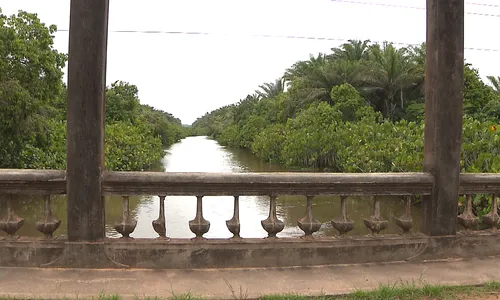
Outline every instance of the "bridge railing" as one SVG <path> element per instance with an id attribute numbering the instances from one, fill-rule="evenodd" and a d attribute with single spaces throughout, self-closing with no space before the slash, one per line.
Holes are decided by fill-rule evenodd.
<path id="1" fill-rule="evenodd" d="M 269 196 L 269 216 L 260 223 L 271 239 L 284 229 L 284 223 L 276 216 L 276 200 L 279 195 L 302 195 L 306 204 L 306 210 L 302 219 L 298 220 L 297 224 L 307 237 L 311 237 L 313 233 L 319 230 L 322 224 L 314 218 L 312 210 L 314 196 L 325 195 L 340 196 L 341 216 L 332 221 L 332 225 L 343 235 L 354 228 L 354 222 L 347 217 L 346 204 L 347 196 L 373 196 L 373 215 L 365 221 L 365 225 L 375 234 L 387 228 L 388 222 L 380 217 L 380 199 L 376 196 L 389 195 L 409 196 L 430 194 L 433 183 L 431 175 L 423 173 L 375 174 L 263 173 L 164 173 L 106 172 L 103 178 L 103 192 L 107 195 L 122 195 L 124 203 L 123 227 L 116 226 L 117 231 L 127 237 L 133 229 L 135 221 L 130 220 L 127 208 L 128 195 L 158 195 L 160 199 L 160 217 L 152 223 L 154 228 L 161 238 L 165 236 L 165 217 L 163 209 L 165 196 L 196 196 L 197 200 L 195 218 L 189 222 L 189 229 L 199 238 L 209 231 L 210 222 L 203 218 L 202 203 L 204 196 L 234 196 L 233 218 L 225 223 L 235 239 L 240 237 L 239 196 Z M 411 228 L 412 220 L 408 205 L 408 214 L 395 221 L 406 233 Z"/>
<path id="2" fill-rule="evenodd" d="M 331 221 L 332 225 L 342 236 L 354 228 L 354 222 L 349 219 L 346 204 L 350 196 L 371 196 L 373 208 L 372 215 L 364 220 L 364 225 L 374 234 L 378 234 L 388 227 L 389 221 L 382 218 L 380 212 L 381 201 L 379 196 L 399 196 L 406 197 L 406 208 L 400 217 L 394 218 L 394 222 L 401 228 L 403 233 L 415 232 L 411 212 L 412 197 L 431 195 L 434 183 L 432 175 L 427 173 L 371 173 L 367 174 L 325 173 L 172 173 L 150 172 L 108 172 L 102 174 L 102 196 L 115 195 L 122 196 L 123 214 L 122 220 L 114 228 L 126 239 L 135 229 L 137 222 L 131 215 L 129 209 L 129 197 L 138 195 L 159 196 L 159 218 L 152 221 L 152 226 L 161 238 L 166 239 L 166 227 L 168 222 L 164 209 L 165 196 L 192 196 L 197 202 L 194 220 L 189 221 L 189 228 L 196 235 L 195 239 L 201 239 L 210 230 L 210 222 L 203 217 L 202 203 L 205 196 L 234 196 L 233 218 L 226 222 L 227 229 L 233 234 L 233 238 L 240 238 L 239 200 L 240 196 L 269 196 L 269 214 L 267 219 L 260 221 L 269 238 L 273 238 L 284 229 L 284 223 L 276 216 L 276 200 L 279 195 L 303 195 L 306 206 L 303 218 L 297 220 L 297 225 L 304 233 L 305 237 L 312 238 L 312 234 L 320 229 L 322 224 L 314 218 L 312 207 L 314 197 L 322 195 L 340 196 L 340 216 Z M 45 209 L 43 216 L 36 224 L 37 229 L 49 240 L 62 223 L 51 212 L 51 196 L 66 194 L 66 178 L 65 171 L 55 170 L 0 170 L 0 193 L 6 200 L 5 210 L 0 217 L 0 229 L 13 238 L 24 223 L 23 218 L 15 213 L 12 203 L 14 195 L 38 195 L 44 197 Z M 480 222 L 496 230 L 500 221 L 496 196 L 500 191 L 500 174 L 460 174 L 460 193 L 466 196 L 464 212 L 457 217 L 458 223 L 468 230 L 472 230 Z M 474 194 L 491 194 L 491 211 L 479 220 L 472 211 L 472 198 Z"/>

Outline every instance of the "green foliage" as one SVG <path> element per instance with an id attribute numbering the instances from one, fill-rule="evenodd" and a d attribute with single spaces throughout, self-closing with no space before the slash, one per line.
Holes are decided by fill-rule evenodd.
<path id="1" fill-rule="evenodd" d="M 122 122 L 106 125 L 105 154 L 105 168 L 111 170 L 133 170 L 142 171 L 150 169 L 154 163 L 158 162 L 164 155 L 161 140 L 153 137 L 142 128 Z"/>
<path id="2" fill-rule="evenodd" d="M 64 169 L 66 165 L 66 108 L 67 90 L 62 81 L 63 70 L 67 59 L 65 54 L 58 53 L 53 47 L 53 35 L 56 30 L 55 26 L 47 26 L 39 20 L 36 14 L 21 12 L 10 17 L 0 14 L 0 113 L 0 168 Z M 163 147 L 168 147 L 185 136 L 187 131 L 182 126 L 180 120 L 165 112 L 140 104 L 137 86 L 125 82 L 117 81 L 106 89 L 106 120 L 105 163 L 108 170 L 147 170 L 164 156 Z"/>
<path id="3" fill-rule="evenodd" d="M 237 124 L 231 124 L 226 128 L 224 129 L 218 138 L 219 144 L 224 145 L 232 147 L 240 147 L 241 143 L 241 136 L 239 132 L 239 129 Z"/>
<path id="4" fill-rule="evenodd" d="M 341 118 L 341 113 L 333 109 L 329 104 L 321 102 L 322 103 L 313 104 L 307 109 L 303 111 L 294 119 L 289 119 L 286 125 L 285 139 L 282 148 L 281 159 L 287 166 L 300 166 L 308 168 L 325 168 L 334 166 L 335 156 L 335 148 L 331 145 L 332 138 L 332 134 Z"/>
<path id="5" fill-rule="evenodd" d="M 331 91 L 330 95 L 334 105 L 333 107 L 342 113 L 342 121 L 358 121 L 357 111 L 366 105 L 364 100 L 356 89 L 351 85 L 346 83 L 338 86 L 334 86 Z"/>
<path id="6" fill-rule="evenodd" d="M 261 159 L 268 162 L 277 163 L 282 163 L 282 157 L 281 153 L 282 149 L 285 139 L 285 126 L 282 124 L 275 124 L 267 127 L 257 136 L 252 144 L 252 152 Z"/>
<path id="7" fill-rule="evenodd" d="M 392 43 L 372 44 L 368 41 L 358 41 L 352 40 L 325 54 L 311 55 L 308 60 L 298 62 L 285 71 L 284 78 L 287 89 L 283 89 L 280 82 L 264 84 L 260 96 L 249 95 L 236 104 L 223 107 L 205 115 L 193 123 L 194 131 L 201 135 L 208 134 L 226 146 L 247 148 L 264 161 L 282 164 L 292 169 L 309 169 L 339 172 L 406 172 L 422 171 L 424 132 L 424 101 L 425 45 L 397 48 Z M 491 126 L 500 124 L 500 96 L 498 92 L 498 78 L 489 76 L 492 87 L 482 82 L 477 71 L 466 63 L 464 70 L 464 104 L 463 147 L 461 165 L 463 172 L 500 172 L 500 136 Z M 478 196 L 474 199 L 479 216 L 488 211 L 491 197 Z"/>
<path id="8" fill-rule="evenodd" d="M 33 139 L 33 124 L 42 107 L 50 100 L 58 96 L 62 90 L 62 68 L 65 64 L 66 56 L 52 49 L 53 41 L 52 35 L 56 30 L 55 26 L 46 27 L 35 15 L 20 11 L 17 15 L 7 16 L 0 14 L 0 105 L 0 168 L 20 168 L 25 164 L 22 159 L 24 148 L 24 144 Z"/>
<path id="9" fill-rule="evenodd" d="M 140 103 L 138 95 L 138 88 L 134 85 L 122 81 L 118 81 L 111 84 L 111 87 L 106 90 L 106 123 L 111 124 L 115 122 L 125 122 L 133 124 L 135 123 L 140 110 Z"/>
<path id="10" fill-rule="evenodd" d="M 491 87 L 487 85 L 481 80 L 477 70 L 472 68 L 470 64 L 466 64 L 464 71 L 464 112 L 469 115 L 473 116 L 480 119 L 489 118 L 498 119 L 500 116 L 498 109 L 500 102 L 500 98 Z"/>
<path id="11" fill-rule="evenodd" d="M 421 165 L 423 161 L 423 126 L 412 122 L 402 121 L 394 124 L 388 121 L 380 123 L 364 120 L 357 123 L 346 123 L 338 135 L 339 151 L 338 155 L 339 165 L 339 169 L 345 172 L 392 172 L 421 171 Z"/>
<path id="12" fill-rule="evenodd" d="M 140 114 L 136 123 L 143 123 L 148 126 L 153 137 L 160 139 L 163 147 L 167 147 L 174 144 L 178 142 L 182 139 L 187 136 L 187 130 L 183 128 L 180 120 L 175 118 L 170 114 L 160 110 L 155 109 L 149 106 L 141 105 Z"/>
<path id="13" fill-rule="evenodd" d="M 33 135 L 31 140 L 25 142 L 23 145 L 22 153 L 20 158 L 22 162 L 22 168 L 31 169 L 66 169 L 66 122 L 53 119 L 39 118 L 36 130 L 36 135 Z"/>
<path id="14" fill-rule="evenodd" d="M 492 86 L 494 90 L 497 95 L 500 95 L 500 76 L 495 77 L 493 76 L 487 76 L 487 78 Z"/>

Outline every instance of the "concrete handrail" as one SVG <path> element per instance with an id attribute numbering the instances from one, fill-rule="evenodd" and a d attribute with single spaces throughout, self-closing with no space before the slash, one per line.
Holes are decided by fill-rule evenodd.
<path id="1" fill-rule="evenodd" d="M 346 195 L 429 195 L 432 191 L 434 180 L 430 173 L 277 173 L 189 173 L 151 172 L 125 172 L 105 171 L 102 176 L 102 190 L 104 195 L 198 195 L 202 196 L 233 195 Z M 0 169 L 0 193 L 5 194 L 40 195 L 54 195 L 66 193 L 66 176 L 63 170 Z M 500 174 L 478 173 L 462 173 L 460 177 L 461 187 L 460 193 L 495 193 L 500 192 Z"/>

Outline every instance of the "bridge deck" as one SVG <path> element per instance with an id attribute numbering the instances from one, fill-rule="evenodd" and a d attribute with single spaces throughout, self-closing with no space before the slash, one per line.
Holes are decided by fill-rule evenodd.
<path id="1" fill-rule="evenodd" d="M 141 269 L 119 270 L 61 269 L 0 268 L 0 296 L 22 297 L 75 298 L 84 298 L 101 294 L 110 295 L 120 295 L 122 299 L 135 299 L 147 296 L 164 298 L 185 293 L 215 299 L 231 299 L 240 298 L 240 288 L 247 293 L 248 298 L 256 298 L 264 294 L 280 294 L 291 293 L 305 295 L 325 295 L 342 294 L 361 289 L 375 289 L 381 284 L 404 282 L 408 283 L 413 282 L 417 285 L 429 284 L 436 285 L 473 285 L 500 280 L 500 256 L 479 259 L 435 261 L 422 263 L 399 262 L 395 263 L 327 266 L 304 268 L 232 269 L 184 270 L 147 270 Z M 232 295 L 232 288 L 236 295 Z"/>

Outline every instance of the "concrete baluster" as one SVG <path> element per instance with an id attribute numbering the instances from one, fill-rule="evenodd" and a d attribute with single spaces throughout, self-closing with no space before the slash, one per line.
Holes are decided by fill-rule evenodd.
<path id="1" fill-rule="evenodd" d="M 190 230 L 197 236 L 193 239 L 199 240 L 197 239 L 203 239 L 203 235 L 209 231 L 210 227 L 210 222 L 203 217 L 202 202 L 202 200 L 203 196 L 197 196 L 197 206 L 196 215 L 194 219 L 190 221 L 189 222 L 189 226 Z"/>
<path id="2" fill-rule="evenodd" d="M 234 196 L 234 210 L 232 219 L 226 221 L 226 225 L 228 229 L 233 235 L 233 239 L 239 239 L 240 237 L 240 229 L 239 208 L 239 196 Z"/>
<path id="3" fill-rule="evenodd" d="M 409 234 L 410 231 L 413 226 L 413 222 L 411 212 L 411 208 L 413 197 L 413 196 L 408 195 L 406 199 L 406 203 L 405 212 L 403 215 L 398 218 L 395 218 L 395 223 L 402 229 L 404 234 Z"/>
<path id="4" fill-rule="evenodd" d="M 152 221 L 152 225 L 154 230 L 158 233 L 159 237 L 156 239 L 168 239 L 166 236 L 166 226 L 165 205 L 165 200 L 166 196 L 164 195 L 159 195 L 159 215 L 158 219 Z"/>
<path id="5" fill-rule="evenodd" d="M 261 221 L 261 224 L 264 229 L 268 234 L 268 238 L 275 238 L 277 237 L 277 233 L 281 232 L 284 228 L 284 224 L 283 221 L 282 221 L 277 218 L 276 211 L 276 202 L 277 196 L 271 194 L 270 198 L 270 202 L 269 215 L 267 219 Z"/>
<path id="6" fill-rule="evenodd" d="M 52 239 L 54 233 L 59 227 L 62 222 L 52 215 L 51 206 L 51 195 L 44 195 L 44 204 L 45 208 L 44 210 L 44 214 L 40 220 L 36 222 L 36 227 L 38 231 L 44 234 L 44 239 Z"/>
<path id="7" fill-rule="evenodd" d="M 332 226 L 337 230 L 338 230 L 340 235 L 344 235 L 348 232 L 354 229 L 355 225 L 355 222 L 348 218 L 346 204 L 347 196 L 342 196 L 340 197 L 341 201 L 341 216 L 331 221 Z"/>
<path id="8" fill-rule="evenodd" d="M 500 217 L 498 213 L 497 195 L 493 193 L 492 198 L 492 200 L 490 212 L 482 217 L 482 219 L 483 223 L 490 226 L 492 231 L 497 231 L 499 223 L 500 223 Z"/>
<path id="9" fill-rule="evenodd" d="M 16 238 L 15 233 L 22 227 L 24 223 L 24 219 L 17 216 L 12 208 L 12 195 L 8 195 L 7 198 L 6 203 L 7 213 L 5 217 L 0 220 L 0 229 L 8 234 L 8 238 Z"/>
<path id="10" fill-rule="evenodd" d="M 469 194 L 467 195 L 466 196 L 466 205 L 463 213 L 458 216 L 457 217 L 457 222 L 465 228 L 467 232 L 477 225 L 478 221 L 478 218 L 473 214 L 472 199 L 473 195 Z"/>
<path id="11" fill-rule="evenodd" d="M 306 212 L 306 216 L 302 218 L 297 221 L 298 227 L 305 233 L 304 237 L 307 238 L 312 238 L 312 234 L 320 229 L 322 224 L 312 216 L 312 201 L 314 197 L 312 196 L 307 196 Z"/>
<path id="12" fill-rule="evenodd" d="M 373 215 L 369 217 L 371 218 L 365 219 L 364 218 L 364 223 L 367 228 L 371 230 L 372 234 L 373 235 L 377 235 L 383 230 L 387 229 L 388 225 L 388 221 L 383 219 L 380 214 L 380 201 L 378 197 L 376 196 L 372 196 L 373 202 Z"/>
<path id="13" fill-rule="evenodd" d="M 137 224 L 137 221 L 130 215 L 129 202 L 129 196 L 122 196 L 122 210 L 123 214 L 121 222 L 116 223 L 115 228 L 115 230 L 121 234 L 122 234 L 122 238 L 126 238 L 127 239 L 131 238 L 130 235 L 135 229 Z"/>

